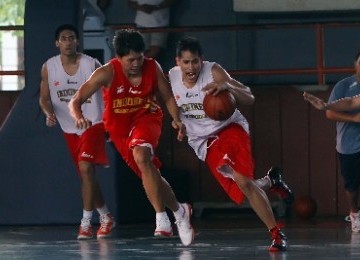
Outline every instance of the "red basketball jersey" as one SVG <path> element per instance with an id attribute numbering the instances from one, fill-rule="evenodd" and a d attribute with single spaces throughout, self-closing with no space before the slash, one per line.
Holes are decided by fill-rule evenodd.
<path id="1" fill-rule="evenodd" d="M 128 136 L 128 135 L 137 119 L 146 113 L 150 113 L 149 108 L 150 107 L 149 100 L 154 100 L 154 96 L 157 89 L 157 83 L 156 64 L 154 60 L 145 58 L 142 69 L 142 79 L 140 85 L 136 86 L 131 84 L 125 75 L 121 64 L 119 60 L 115 58 L 110 61 L 114 69 L 114 76 L 112 84 L 110 88 L 104 88 L 103 92 L 105 105 L 104 116 L 104 122 L 106 130 L 111 134 L 112 133 L 119 135 Z M 154 114 L 162 115 L 162 112 L 159 108 L 157 112 L 150 112 Z"/>

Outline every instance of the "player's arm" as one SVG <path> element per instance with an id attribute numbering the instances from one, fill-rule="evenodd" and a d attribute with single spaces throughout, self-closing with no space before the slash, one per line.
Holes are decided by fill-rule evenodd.
<path id="1" fill-rule="evenodd" d="M 43 64 L 41 71 L 41 75 L 40 90 L 39 104 L 42 110 L 46 117 L 46 125 L 50 127 L 55 126 L 57 121 L 56 118 L 52 104 L 51 99 L 48 81 L 48 74 L 46 64 Z"/>
<path id="2" fill-rule="evenodd" d="M 69 102 L 69 106 L 70 114 L 74 120 L 77 127 L 83 129 L 90 127 L 92 123 L 88 119 L 84 118 L 81 108 L 81 105 L 97 91 L 98 91 L 103 87 L 110 87 L 111 81 L 113 74 L 113 69 L 111 64 L 107 64 L 102 66 L 94 71 L 87 81 L 80 87 L 76 93 Z"/>
<path id="3" fill-rule="evenodd" d="M 156 68 L 158 83 L 158 87 L 161 97 L 163 100 L 173 120 L 172 119 L 172 124 L 173 128 L 178 130 L 178 134 L 177 138 L 180 142 L 182 140 L 184 135 L 185 135 L 185 130 L 184 126 L 181 121 L 180 116 L 180 112 L 172 92 L 170 85 L 163 72 L 159 64 L 157 63 L 156 62 L 157 66 L 157 70 Z"/>
<path id="4" fill-rule="evenodd" d="M 212 74 L 215 82 L 214 86 L 208 86 L 209 89 L 203 89 L 209 93 L 207 94 L 213 94 L 215 95 L 221 91 L 226 90 L 230 91 L 235 97 L 238 104 L 246 105 L 250 105 L 254 103 L 255 99 L 251 91 L 251 89 L 238 81 L 234 79 L 228 74 L 226 70 L 222 68 L 219 64 L 215 64 L 212 68 Z"/>

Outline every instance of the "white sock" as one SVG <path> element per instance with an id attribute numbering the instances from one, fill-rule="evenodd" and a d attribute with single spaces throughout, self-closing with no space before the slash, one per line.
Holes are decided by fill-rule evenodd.
<path id="1" fill-rule="evenodd" d="M 184 213 L 185 210 L 181 204 L 179 204 L 179 206 L 178 210 L 174 212 L 174 215 L 176 219 L 179 219 L 183 217 Z"/>
<path id="2" fill-rule="evenodd" d="M 168 217 L 167 213 L 165 212 L 167 211 L 162 211 L 164 212 L 157 212 L 156 215 L 156 219 L 158 220 L 163 219 L 167 219 Z"/>
<path id="3" fill-rule="evenodd" d="M 83 210 L 83 218 L 91 220 L 92 218 L 93 211 L 88 211 L 84 209 Z"/>
<path id="4" fill-rule="evenodd" d="M 271 182 L 269 177 L 267 176 L 264 177 L 260 179 L 256 179 L 255 181 L 260 188 L 266 191 L 267 190 L 271 187 Z"/>
<path id="5" fill-rule="evenodd" d="M 109 211 L 106 205 L 104 203 L 104 206 L 100 208 L 97 208 L 97 210 L 100 215 L 104 215 L 109 213 Z"/>

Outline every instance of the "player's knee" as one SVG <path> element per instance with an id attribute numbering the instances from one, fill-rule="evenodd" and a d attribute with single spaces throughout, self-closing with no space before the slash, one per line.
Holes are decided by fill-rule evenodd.
<path id="1" fill-rule="evenodd" d="M 138 146 L 133 149 L 133 154 L 134 160 L 138 167 L 141 169 L 145 167 L 149 166 L 151 158 L 150 151 L 150 149 L 146 147 L 142 147 Z"/>
<path id="2" fill-rule="evenodd" d="M 79 162 L 79 168 L 80 174 L 83 180 L 89 180 L 93 179 L 95 174 L 95 170 L 93 164 L 88 162 L 82 161 L 83 162 Z"/>

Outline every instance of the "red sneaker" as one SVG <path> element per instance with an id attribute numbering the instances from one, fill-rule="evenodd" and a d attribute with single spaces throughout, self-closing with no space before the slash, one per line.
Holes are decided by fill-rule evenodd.
<path id="1" fill-rule="evenodd" d="M 93 236 L 93 230 L 89 219 L 82 219 L 81 222 L 77 239 L 82 240 L 87 239 L 91 239 Z"/>
<path id="2" fill-rule="evenodd" d="M 269 251 L 271 252 L 286 251 L 288 246 L 287 243 L 287 238 L 284 234 L 284 233 L 280 231 L 280 230 L 277 226 L 269 231 L 272 239 L 272 243 L 270 247 L 269 246 Z"/>
<path id="3" fill-rule="evenodd" d="M 99 216 L 101 217 L 100 218 L 100 226 L 97 232 L 97 238 L 105 238 L 111 236 L 112 230 L 116 225 L 116 224 L 113 218 L 110 213 Z"/>

